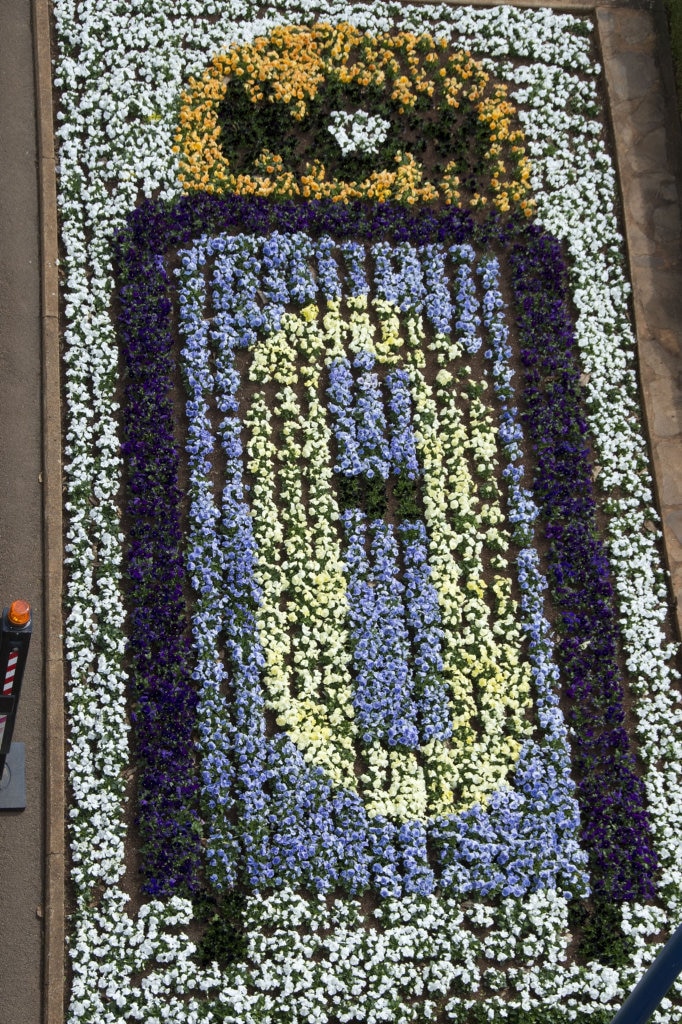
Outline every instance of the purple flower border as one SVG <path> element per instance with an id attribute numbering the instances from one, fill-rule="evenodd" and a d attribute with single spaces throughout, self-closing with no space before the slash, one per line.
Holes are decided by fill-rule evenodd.
<path id="1" fill-rule="evenodd" d="M 258 198 L 196 194 L 171 203 L 146 202 L 131 213 L 114 246 L 120 286 L 122 347 L 128 373 L 123 419 L 128 476 L 127 513 L 130 529 L 128 572 L 134 595 L 129 647 L 133 668 L 134 737 L 140 765 L 138 821 L 142 845 L 144 891 L 155 895 L 197 892 L 201 859 L 197 777 L 192 740 L 196 702 L 187 647 L 177 480 L 179 455 L 172 431 L 170 289 L 162 254 L 190 243 L 198 235 L 237 230 L 254 234 L 299 230 L 365 240 L 460 243 L 467 241 L 503 248 L 510 256 L 525 375 L 522 387 L 527 428 L 537 459 L 535 491 L 549 542 L 550 585 L 562 628 L 556 652 L 569 699 L 583 843 L 588 852 L 593 889 L 618 900 L 652 897 L 657 864 L 645 806 L 645 793 L 624 727 L 623 695 L 616 662 L 617 631 L 607 554 L 599 539 L 579 386 L 579 365 L 568 308 L 567 272 L 558 242 L 536 225 L 492 214 L 482 226 L 467 211 L 411 208 L 392 203 L 275 202 Z"/>
<path id="2" fill-rule="evenodd" d="M 189 645 L 186 635 L 187 610 L 183 599 L 184 571 L 179 514 L 180 492 L 177 485 L 179 456 L 174 436 L 171 385 L 173 362 L 170 352 L 169 318 L 171 310 L 168 285 L 161 258 L 138 248 L 130 273 L 121 273 L 121 336 L 127 374 L 123 407 L 123 453 L 127 469 L 126 513 L 128 529 L 127 572 L 131 587 L 128 652 L 131 662 L 133 743 L 137 766 L 137 815 L 142 861 L 143 891 L 153 896 L 190 893 L 199 890 L 199 823 L 195 808 L 198 790 L 192 738 L 197 702 L 190 680 Z"/>
<path id="3" fill-rule="evenodd" d="M 550 586 L 561 623 L 556 652 L 570 705 L 567 718 L 573 730 L 573 767 L 577 780 L 583 845 L 589 852 L 593 890 L 621 901 L 654 896 L 654 877 L 658 864 L 645 807 L 645 786 L 637 771 L 624 723 L 623 693 L 617 664 L 618 634 L 609 562 L 605 546 L 597 535 L 597 512 L 587 445 L 588 428 L 581 411 L 580 371 L 569 312 L 566 267 L 557 241 L 536 227 L 530 227 L 521 243 L 513 241 L 510 256 L 524 373 L 525 420 L 536 460 L 535 494 L 549 545 Z"/>

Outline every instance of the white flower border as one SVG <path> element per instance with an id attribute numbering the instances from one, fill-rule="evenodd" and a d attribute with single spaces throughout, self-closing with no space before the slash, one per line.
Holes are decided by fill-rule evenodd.
<path id="1" fill-rule="evenodd" d="M 509 82 L 527 136 L 541 221 L 564 241 L 573 260 L 572 281 L 592 429 L 605 488 L 618 485 L 625 497 L 610 506 L 610 548 L 637 708 L 640 749 L 647 768 L 647 791 L 662 869 L 662 909 L 634 904 L 626 908 L 623 925 L 638 941 L 633 964 L 619 975 L 602 967 L 553 969 L 551 979 L 536 965 L 524 977 L 527 1005 L 595 1008 L 630 985 L 657 950 L 648 939 L 682 917 L 682 711 L 662 627 L 667 595 L 657 552 L 658 537 L 643 527 L 656 520 L 644 439 L 638 428 L 634 341 L 628 317 L 621 241 L 614 212 L 615 175 L 601 139 L 596 86 L 600 70 L 590 57 L 590 40 L 573 16 L 502 7 L 491 10 L 437 6 L 310 4 L 284 0 L 271 20 L 253 21 L 250 3 L 235 0 L 53 0 L 58 42 L 55 83 L 63 91 L 59 119 L 59 199 L 65 260 L 66 346 L 67 608 L 65 643 L 70 669 L 68 692 L 72 875 L 77 907 L 71 944 L 74 975 L 70 1020 L 172 1019 L 181 1023 L 205 1019 L 205 1001 L 172 994 L 224 986 L 224 980 L 193 967 L 191 945 L 174 927 L 191 916 L 186 901 L 150 902 L 133 921 L 126 912 L 122 772 L 127 764 L 125 681 L 121 668 L 125 625 L 120 588 L 121 536 L 117 506 L 120 466 L 114 396 L 118 354 L 109 308 L 113 286 L 110 237 L 140 195 L 177 196 L 172 138 L 180 91 L 188 74 L 200 72 L 213 54 L 233 41 L 247 41 L 283 21 L 347 20 L 374 32 L 393 26 L 455 39 Z M 555 921 L 553 945 L 565 927 L 565 905 L 546 896 L 557 912 L 530 911 L 530 922 Z M 238 1022 L 250 1020 L 251 1000 L 236 980 L 230 995 Z M 654 1020 L 673 1023 L 675 1011 L 666 999 Z M 512 907 L 508 930 L 496 933 L 496 944 L 513 943 Z M 567 98 L 574 97 L 574 114 L 566 113 Z M 141 982 L 133 975 L 153 967 Z"/>

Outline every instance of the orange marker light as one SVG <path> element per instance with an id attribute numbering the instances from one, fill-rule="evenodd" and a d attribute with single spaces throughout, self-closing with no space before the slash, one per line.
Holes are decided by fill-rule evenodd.
<path id="1" fill-rule="evenodd" d="M 31 611 L 29 603 L 23 600 L 17 600 L 11 603 L 8 613 L 8 618 L 11 623 L 16 626 L 24 626 L 30 621 L 31 615 Z"/>

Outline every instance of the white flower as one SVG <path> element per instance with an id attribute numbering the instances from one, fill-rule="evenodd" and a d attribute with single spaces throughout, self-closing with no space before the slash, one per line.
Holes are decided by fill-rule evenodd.
<path id="1" fill-rule="evenodd" d="M 330 112 L 331 124 L 327 126 L 327 130 L 335 139 L 344 156 L 354 152 L 358 152 L 370 154 L 376 152 L 379 145 L 385 141 L 391 128 L 391 123 L 378 115 L 372 115 L 360 110 L 353 113 L 347 113 L 343 111 L 334 111 Z"/>
<path id="2" fill-rule="evenodd" d="M 523 920 L 544 943 L 537 963 L 526 963 L 516 982 L 526 1004 L 550 1013 L 559 1005 L 587 1011 L 606 994 L 615 998 L 651 958 L 650 940 L 682 913 L 682 875 L 679 868 L 682 728 L 662 622 L 665 600 L 655 534 L 642 529 L 646 520 L 657 522 L 636 402 L 632 337 L 614 201 L 615 178 L 597 121 L 599 72 L 583 22 L 569 15 L 512 8 L 397 7 L 380 2 L 359 6 L 282 0 L 266 21 L 248 21 L 256 9 L 241 0 L 159 0 L 121 5 L 119 0 L 53 0 L 58 49 L 55 73 L 62 108 L 58 113 L 60 214 L 65 271 L 65 474 L 68 504 L 66 650 L 70 670 L 67 698 L 70 738 L 68 767 L 73 796 L 70 830 L 75 905 L 71 950 L 74 978 L 69 1021 L 153 1020 L 161 1007 L 178 1024 L 205 1019 L 192 994 L 210 987 L 227 1021 L 265 1019 L 247 972 L 197 969 L 191 944 L 172 932 L 192 915 L 154 902 L 130 918 L 121 886 L 125 871 L 125 803 L 109 787 L 129 763 L 123 654 L 125 643 L 119 517 L 115 504 L 123 466 L 118 458 L 115 396 L 116 334 L 108 313 L 113 289 L 110 240 L 140 193 L 172 200 L 179 194 L 171 138 L 175 104 L 184 82 L 234 39 L 249 40 L 279 23 L 343 17 L 367 32 L 404 28 L 439 35 L 485 59 L 487 69 L 508 82 L 527 136 L 541 222 L 563 240 L 572 260 L 571 279 L 591 427 L 602 471 L 598 484 L 623 494 L 607 511 L 614 582 L 622 615 L 624 646 L 639 723 L 639 742 L 659 850 L 665 911 L 631 903 L 624 912 L 626 929 L 638 943 L 636 958 L 619 976 L 596 967 L 561 967 L 567 907 L 559 897 L 526 910 L 518 904 L 498 911 L 482 905 L 467 925 L 454 903 L 417 900 L 388 908 L 387 922 L 414 921 L 413 947 L 423 949 L 432 991 L 447 994 L 454 977 L 477 988 L 476 961 L 483 951 L 475 925 L 493 929 L 498 958 L 522 961 Z M 382 932 L 365 929 L 356 905 L 314 908 L 319 934 L 329 934 L 328 970 L 345 1003 L 339 1019 L 368 1021 L 390 1014 L 384 997 L 414 970 L 410 963 L 383 955 Z M 276 993 L 283 967 L 295 965 L 299 950 L 319 948 L 297 936 L 309 913 L 298 896 L 283 891 L 268 900 L 250 899 L 246 914 L 254 964 L 268 993 Z M 329 129 L 343 153 L 376 153 L 391 126 L 381 118 L 335 111 Z M 329 1008 L 327 988 L 320 983 L 290 997 L 301 1020 L 318 1018 Z M 343 965 L 353 954 L 363 967 L 360 1001 L 350 997 L 329 962 L 334 951 Z M 135 978 L 140 946 L 148 956 L 170 957 L 174 972 L 153 971 L 143 983 Z M 357 326 L 357 345 L 367 348 L 370 318 Z M 279 576 L 267 582 L 269 601 L 277 605 Z M 667 1000 L 657 1020 L 677 1019 Z M 105 991 L 116 991 L 117 1007 L 102 1004 Z M 462 999 L 452 1000 L 453 1018 L 462 1019 Z M 329 310 L 329 335 L 340 325 Z M 466 547 L 477 558 L 475 536 Z M 93 893 L 106 893 L 93 909 Z M 442 510 L 433 495 L 434 517 Z"/>

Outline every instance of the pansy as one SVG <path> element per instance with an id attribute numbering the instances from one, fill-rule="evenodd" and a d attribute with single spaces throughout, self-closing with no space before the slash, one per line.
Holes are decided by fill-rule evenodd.
<path id="1" fill-rule="evenodd" d="M 413 1020 L 417 1014 L 468 1023 L 483 997 L 492 1020 L 538 1011 L 566 1021 L 596 1014 L 634 981 L 680 910 L 680 707 L 664 624 L 665 599 L 645 443 L 638 424 L 632 338 L 613 201 L 615 178 L 600 132 L 598 80 L 587 23 L 570 15 L 516 9 L 350 7 L 343 31 L 313 34 L 339 44 L 326 69 L 348 67 L 355 40 L 367 38 L 357 69 L 379 88 L 401 32 L 400 68 L 386 88 L 397 121 L 433 98 L 436 65 L 453 102 L 463 80 L 484 90 L 475 100 L 489 148 L 489 190 L 464 182 L 454 160 L 443 161 L 441 186 L 448 201 L 505 212 L 532 192 L 542 227 L 565 245 L 579 356 L 566 363 L 567 324 L 527 288 L 540 280 L 561 306 L 567 295 L 559 252 L 542 233 L 529 249 L 494 218 L 476 239 L 466 218 L 452 217 L 443 234 L 410 203 L 433 195 L 413 152 L 388 153 L 396 133 L 375 140 L 387 163 L 366 188 L 366 199 L 403 199 L 405 231 L 386 248 L 384 209 L 368 237 L 342 209 L 330 210 L 312 234 L 293 205 L 278 226 L 256 202 L 245 226 L 228 203 L 228 225 L 202 199 L 182 205 L 174 150 L 180 94 L 216 85 L 205 69 L 255 56 L 248 83 L 282 81 L 280 100 L 300 114 L 311 98 L 317 50 L 304 47 L 314 17 L 296 2 L 283 2 L 265 26 L 253 7 L 209 0 L 83 6 L 54 0 L 65 315 L 68 716 L 73 921 L 70 1020 L 269 1020 L 288 1010 L 292 1019 Z M 660 902 L 622 902 L 624 966 L 566 965 L 569 907 L 551 881 L 581 861 L 569 843 L 537 891 L 518 896 L 548 837 L 521 813 L 531 796 L 565 837 L 576 833 L 560 783 L 566 776 L 566 729 L 556 701 L 557 664 L 575 670 L 580 698 L 602 717 L 598 740 L 579 752 L 607 766 L 638 835 L 651 827 Z M 393 701 L 376 682 L 377 646 L 348 615 L 341 509 L 330 504 L 341 465 L 322 382 L 314 383 L 323 341 L 336 364 L 349 363 L 363 502 L 377 479 L 422 513 L 393 532 L 367 525 L 356 583 L 369 615 L 400 660 L 407 636 L 419 636 L 406 671 L 392 669 Z M 240 872 L 275 886 L 244 897 L 240 912 L 248 967 L 201 966 L 185 932 L 193 907 L 172 886 L 194 892 L 200 851 L 192 800 L 198 784 L 212 852 L 206 873 L 223 886 Z M 579 554 L 607 648 L 617 633 L 629 675 L 644 781 L 631 771 L 609 673 L 594 673 L 596 639 L 584 640 L 585 608 L 572 602 Z M 165 253 L 184 249 L 183 323 L 188 531 L 179 519 L 174 414 L 162 382 L 172 366 L 165 321 L 174 273 Z M 115 233 L 125 225 L 144 259 L 121 270 L 121 339 L 144 339 L 127 370 L 131 385 L 121 414 L 134 523 L 122 562 L 117 346 L 112 315 Z M 342 195 L 313 152 L 301 180 L 274 138 L 238 173 L 242 194 Z M 470 760 L 462 785 L 487 792 L 489 800 L 440 825 L 439 892 L 420 810 L 457 799 L 446 744 L 471 734 L 484 756 Z M 147 893 L 137 914 L 127 911 L 124 891 L 129 711 L 133 711 Z M 353 786 L 352 739 L 361 724 L 369 730 L 366 791 L 376 802 L 371 829 Z M 373 888 L 381 902 L 369 929 L 356 900 L 326 900 L 330 870 L 350 889 Z M 242 433 L 238 375 L 254 339 L 266 339 Z M 539 761 L 523 738 L 529 682 L 553 757 Z M 594 847 L 610 834 L 598 786 L 584 785 L 580 793 Z M 521 317 L 523 358 L 510 367 L 504 305 L 516 291 Z M 186 134 L 182 173 L 208 173 L 206 136 Z M 579 455 L 584 422 L 602 472 L 590 494 Z M 600 875 L 625 897 L 635 862 L 613 860 Z M 473 708 L 466 660 L 487 653 L 491 665 Z M 490 368 L 486 395 L 451 369 L 470 360 Z M 179 625 L 186 611 L 183 572 L 195 585 L 193 651 Z M 563 600 L 559 643 L 545 619 L 547 584 Z M 504 795 L 494 748 L 518 768 L 519 787 Z M 199 705 L 202 775 L 192 779 L 191 722 Z M 124 617 L 123 572 L 149 598 Z M 320 702 L 316 656 L 337 649 L 326 668 L 332 701 Z M 276 417 L 257 389 L 276 373 L 282 398 Z M 523 465 L 530 440 L 546 472 L 534 489 Z M 217 459 L 236 470 L 218 494 L 206 474 Z M 372 672 L 363 689 L 351 683 L 366 638 Z M 596 502 L 606 527 L 604 546 L 593 544 L 589 518 Z M 501 834 L 523 834 L 517 865 L 497 843 Z M 533 547 L 533 533 L 546 521 L 552 564 Z M 247 823 L 248 850 L 226 842 L 235 820 Z M 636 877 L 655 871 L 650 846 L 641 842 Z M 412 748 L 414 730 L 434 770 L 425 773 Z M 561 522 L 572 497 L 582 498 L 573 529 Z M 369 707 L 391 708 L 381 739 Z M 306 495 L 316 543 L 299 517 L 300 495 Z M 168 203 L 128 216 L 142 196 Z M 358 108 L 346 98 L 327 107 L 352 117 Z M 674 1000 L 659 1011 L 661 1023 L 679 1016 Z M 523 368 L 530 386 L 523 404 L 516 398 Z M 515 106 L 525 139 L 522 149 L 508 104 Z M 480 743 L 478 720 L 500 742 Z M 264 43 L 273 21 L 279 26 L 276 48 Z M 315 18 L 334 25 L 334 10 L 316 9 Z M 498 651 L 505 657 L 505 683 L 496 677 Z M 498 141 L 514 158 L 503 172 Z M 568 416 L 584 392 L 583 419 Z M 303 879 L 323 897 L 296 892 Z M 487 478 L 503 495 L 479 493 Z M 298 594 L 284 621 L 283 597 Z M 502 263 L 480 257 L 488 243 Z M 571 456 L 562 465 L 557 438 Z"/>
<path id="2" fill-rule="evenodd" d="M 344 156 L 356 151 L 371 153 L 375 151 L 379 143 L 383 142 L 391 128 L 390 122 L 377 115 L 374 116 L 360 110 L 350 114 L 344 111 L 332 111 L 330 115 L 330 123 L 328 130 L 339 146 Z"/>

